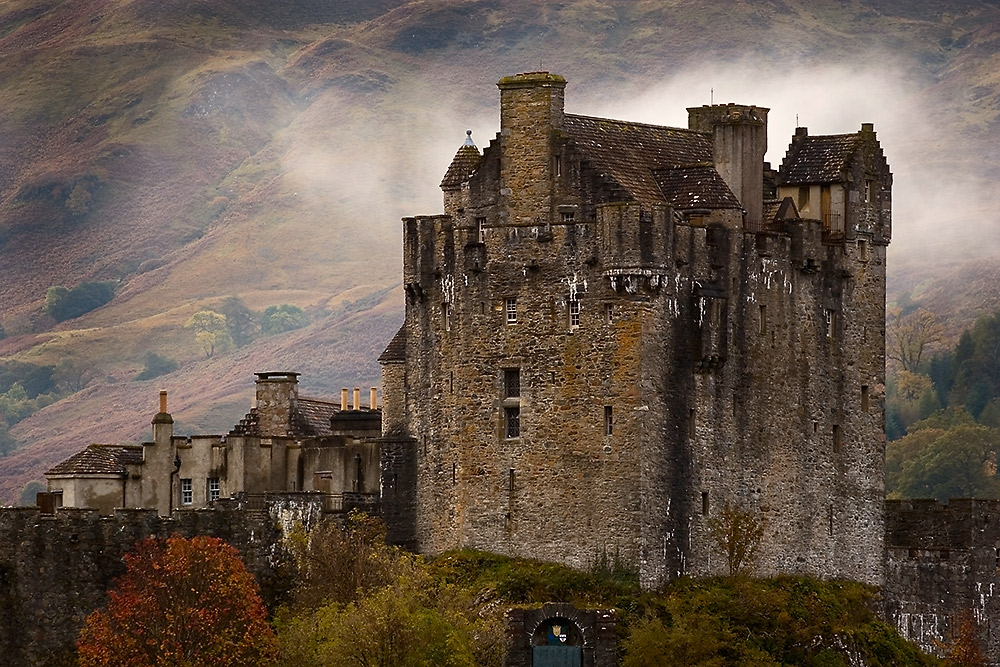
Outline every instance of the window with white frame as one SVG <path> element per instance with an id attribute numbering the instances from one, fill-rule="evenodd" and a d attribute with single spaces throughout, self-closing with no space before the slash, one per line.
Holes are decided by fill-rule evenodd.
<path id="1" fill-rule="evenodd" d="M 192 479 L 188 478 L 183 478 L 180 480 L 181 498 L 181 505 L 189 505 L 193 504 L 193 492 Z"/>
<path id="2" fill-rule="evenodd" d="M 569 323 L 571 328 L 578 328 L 580 325 L 580 301 L 577 299 L 572 299 L 569 303 Z"/>
<path id="3" fill-rule="evenodd" d="M 516 324 L 517 320 L 517 300 L 513 297 L 505 298 L 505 320 L 506 324 Z"/>
<path id="4" fill-rule="evenodd" d="M 207 497 L 209 501 L 214 501 L 220 498 L 221 487 L 219 478 L 209 478 L 207 482 Z"/>

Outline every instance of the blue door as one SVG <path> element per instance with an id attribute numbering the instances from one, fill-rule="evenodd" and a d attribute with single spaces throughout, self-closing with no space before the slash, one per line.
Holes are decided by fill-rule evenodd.
<path id="1" fill-rule="evenodd" d="M 543 646 L 533 646 L 533 667 L 582 667 L 582 647 L 576 646 L 543 645 Z"/>

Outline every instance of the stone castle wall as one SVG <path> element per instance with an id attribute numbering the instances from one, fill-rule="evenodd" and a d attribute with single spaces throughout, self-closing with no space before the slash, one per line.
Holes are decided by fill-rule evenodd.
<path id="1" fill-rule="evenodd" d="M 322 516 L 322 505 L 310 500 L 306 494 L 292 494 L 262 510 L 241 509 L 236 501 L 220 501 L 215 509 L 175 511 L 170 518 L 159 517 L 156 510 L 117 510 L 113 516 L 99 516 L 96 510 L 60 509 L 54 514 L 44 514 L 35 508 L 0 508 L 0 654 L 3 664 L 13 667 L 56 667 L 75 664 L 75 642 L 88 614 L 106 602 L 106 592 L 125 571 L 123 556 L 138 541 L 151 536 L 157 537 L 206 535 L 221 538 L 238 549 L 249 571 L 255 575 L 266 603 L 275 603 L 287 589 L 281 551 L 282 528 L 297 522 L 310 525 Z"/>
<path id="2" fill-rule="evenodd" d="M 1000 665 L 1000 525 L 1000 501 L 963 499 L 943 504 L 933 500 L 889 500 L 886 513 L 887 577 L 883 592 L 886 618 L 902 635 L 928 652 L 940 654 L 944 645 L 952 640 L 962 619 L 971 617 L 977 625 L 980 646 L 991 665 Z"/>

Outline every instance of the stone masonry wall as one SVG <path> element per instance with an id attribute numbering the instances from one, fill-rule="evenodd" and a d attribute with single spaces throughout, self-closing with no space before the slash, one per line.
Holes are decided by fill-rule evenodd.
<path id="1" fill-rule="evenodd" d="M 150 536 L 158 537 L 208 535 L 218 537 L 237 547 L 248 569 L 255 575 L 266 602 L 273 603 L 287 587 L 281 567 L 281 526 L 300 521 L 316 521 L 322 507 L 303 499 L 287 499 L 272 506 L 271 512 L 240 510 L 235 502 L 221 501 L 216 509 L 175 511 L 170 518 L 159 517 L 156 510 L 117 510 L 113 516 L 101 517 L 93 510 L 62 509 L 49 516 L 34 508 L 5 508 L 0 511 L 0 655 L 4 664 L 12 667 L 35 666 L 56 667 L 75 664 L 74 643 L 88 614 L 105 603 L 107 591 L 125 570 L 122 557 L 136 542 Z"/>
<path id="2" fill-rule="evenodd" d="M 961 619 L 970 616 L 977 623 L 980 646 L 990 665 L 1000 665 L 1000 511 L 1000 502 L 962 499 L 943 504 L 933 500 L 887 500 L 886 525 L 887 557 L 887 576 L 883 594 L 886 618 L 902 636 L 914 642 L 927 652 L 941 654 L 943 645 L 952 640 Z"/>

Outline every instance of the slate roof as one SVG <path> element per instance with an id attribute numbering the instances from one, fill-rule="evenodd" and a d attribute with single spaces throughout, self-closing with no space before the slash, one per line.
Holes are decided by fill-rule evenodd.
<path id="1" fill-rule="evenodd" d="M 664 197 L 653 171 L 712 162 L 712 144 L 706 135 L 691 130 L 570 114 L 565 114 L 563 127 L 579 149 L 590 158 L 596 167 L 603 170 L 629 193 L 639 203 L 650 206 L 664 203 Z"/>
<path id="2" fill-rule="evenodd" d="M 405 361 L 406 343 L 406 332 L 404 323 L 399 329 L 387 346 L 382 354 L 378 358 L 378 362 L 382 363 L 391 362 L 400 362 Z"/>
<path id="3" fill-rule="evenodd" d="M 848 169 L 850 161 L 860 146 L 863 140 L 860 132 L 851 134 L 811 136 L 805 135 L 795 135 L 779 170 L 779 181 L 783 184 L 803 184 L 836 182 L 842 180 L 842 173 Z"/>
<path id="4" fill-rule="evenodd" d="M 459 148 L 454 157 L 440 185 L 441 188 L 456 187 L 469 180 L 478 168 L 481 160 L 481 156 L 478 149 L 475 145 L 466 144 Z"/>
<path id="5" fill-rule="evenodd" d="M 677 209 L 682 210 L 704 208 L 724 208 L 741 209 L 742 205 L 722 178 L 711 164 L 681 166 L 668 169 L 659 169 L 652 171 L 664 199 Z"/>
<path id="6" fill-rule="evenodd" d="M 295 435 L 316 436 L 326 436 L 332 434 L 331 425 L 331 419 L 340 409 L 340 405 L 326 401 L 299 397 L 297 401 L 297 410 L 293 417 Z"/>
<path id="7" fill-rule="evenodd" d="M 143 463 L 142 445 L 126 445 L 92 444 L 85 449 L 58 464 L 46 472 L 46 476 L 69 475 L 122 475 L 127 474 L 126 465 Z"/>

